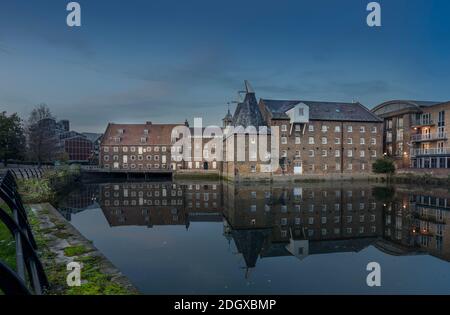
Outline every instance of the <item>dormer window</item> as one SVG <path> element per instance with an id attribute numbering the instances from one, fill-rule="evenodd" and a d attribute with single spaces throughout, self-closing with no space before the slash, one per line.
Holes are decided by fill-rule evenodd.
<path id="1" fill-rule="evenodd" d="M 115 144 L 116 143 L 120 143 L 121 139 L 121 137 L 114 137 Z"/>
<path id="2" fill-rule="evenodd" d="M 149 132 L 148 129 L 144 129 L 144 135 L 148 135 Z"/>
<path id="3" fill-rule="evenodd" d="M 125 130 L 123 129 L 118 129 L 118 133 L 120 134 L 124 134 Z"/>
<path id="4" fill-rule="evenodd" d="M 146 143 L 147 141 L 147 137 L 141 137 L 141 143 Z"/>

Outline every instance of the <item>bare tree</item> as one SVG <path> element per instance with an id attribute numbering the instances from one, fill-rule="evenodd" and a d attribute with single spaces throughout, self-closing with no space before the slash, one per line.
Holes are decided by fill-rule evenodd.
<path id="1" fill-rule="evenodd" d="M 50 110 L 46 104 L 39 104 L 32 111 L 28 120 L 27 131 L 28 150 L 30 159 L 37 162 L 40 166 L 44 162 L 52 162 L 55 156 L 57 147 L 57 142 L 55 130 L 56 130 L 56 121 Z"/>

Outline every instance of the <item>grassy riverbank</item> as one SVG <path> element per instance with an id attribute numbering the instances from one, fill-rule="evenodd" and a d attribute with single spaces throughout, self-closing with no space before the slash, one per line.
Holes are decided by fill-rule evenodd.
<path id="1" fill-rule="evenodd" d="M 67 222 L 63 219 L 51 205 L 47 204 L 32 205 L 34 211 L 29 211 L 29 219 L 37 242 L 39 247 L 39 255 L 46 271 L 51 286 L 46 294 L 51 295 L 123 295 L 138 294 L 137 290 L 125 279 L 115 267 L 111 265 L 107 259 L 87 240 L 83 237 Z M 68 262 L 78 262 L 81 266 L 81 278 L 82 284 L 78 287 L 69 287 L 65 281 L 69 272 L 66 267 Z"/>
<path id="2" fill-rule="evenodd" d="M 13 236 L 10 231 L 2 221 L 0 221 L 0 260 L 6 264 L 14 270 L 16 266 L 15 245 L 15 241 Z M 0 199 L 0 207 L 4 210 L 8 212 L 10 211 L 6 204 Z"/>
<path id="3" fill-rule="evenodd" d="M 42 177 L 42 178 L 27 179 L 23 180 L 18 180 L 19 193 L 21 194 L 24 203 L 31 203 L 54 202 L 62 195 L 73 187 L 80 177 L 81 172 L 79 166 L 73 165 L 70 166 L 66 165 L 55 169 L 46 171 Z"/>

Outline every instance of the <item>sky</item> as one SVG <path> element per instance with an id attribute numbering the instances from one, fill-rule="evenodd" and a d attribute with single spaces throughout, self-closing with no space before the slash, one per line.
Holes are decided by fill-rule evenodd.
<path id="1" fill-rule="evenodd" d="M 250 80 L 258 98 L 291 99 L 334 101 L 358 101 L 370 108 L 391 99 L 408 99 L 440 101 L 450 100 L 450 0 L 381 0 L 381 27 L 369 28 L 366 23 L 368 0 L 310 0 L 184 0 L 81 0 L 81 27 L 68 27 L 66 23 L 68 0 L 0 0 L 0 111 L 17 112 L 25 120 L 36 104 L 46 103 L 58 119 L 70 119 L 72 129 L 81 132 L 103 132 L 108 122 L 125 123 L 182 123 L 186 119 L 192 122 L 194 117 L 203 117 L 204 124 L 220 124 L 227 110 L 227 103 L 236 100 L 238 91 L 243 89 L 243 80 Z"/>

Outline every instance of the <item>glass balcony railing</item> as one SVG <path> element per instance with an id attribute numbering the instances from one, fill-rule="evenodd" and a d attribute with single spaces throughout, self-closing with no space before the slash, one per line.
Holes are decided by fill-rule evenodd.
<path id="1" fill-rule="evenodd" d="M 411 141 L 416 142 L 423 141 L 427 141 L 440 140 L 447 139 L 447 133 L 431 133 L 429 134 L 420 134 L 412 135 L 411 137 Z"/>
<path id="2" fill-rule="evenodd" d="M 450 147 L 447 147 L 443 148 L 438 148 L 418 149 L 412 149 L 411 151 L 411 155 L 412 157 L 421 156 L 443 155 L 449 154 L 450 156 Z"/>

